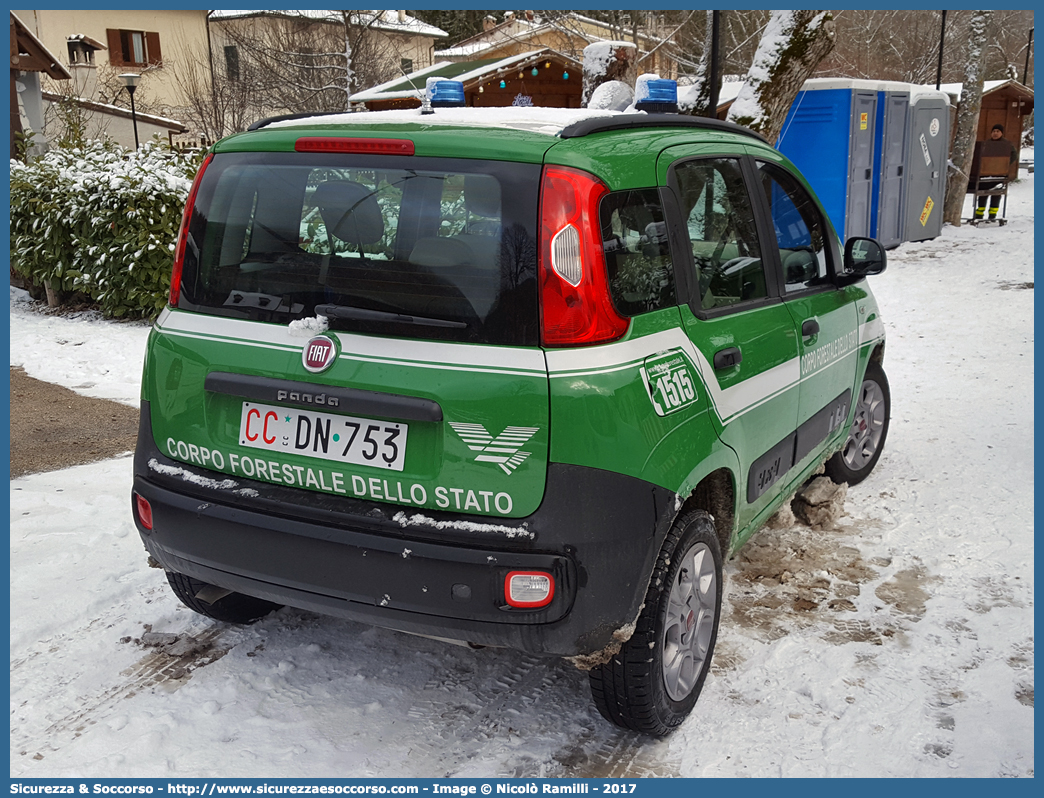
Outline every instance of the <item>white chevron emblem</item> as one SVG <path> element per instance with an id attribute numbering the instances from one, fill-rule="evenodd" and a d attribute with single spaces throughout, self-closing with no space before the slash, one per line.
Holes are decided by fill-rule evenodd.
<path id="1" fill-rule="evenodd" d="M 540 428 L 509 426 L 495 438 L 480 424 L 450 422 L 450 425 L 471 451 L 481 452 L 475 458 L 475 462 L 485 462 L 496 463 L 509 475 L 529 457 L 531 453 L 519 450 Z"/>

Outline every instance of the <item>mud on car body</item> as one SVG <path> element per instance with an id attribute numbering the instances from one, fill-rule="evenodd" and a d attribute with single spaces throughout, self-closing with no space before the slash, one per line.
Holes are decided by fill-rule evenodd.
<path id="1" fill-rule="evenodd" d="M 140 535 L 182 602 L 207 616 L 244 623 L 285 604 L 408 632 L 569 658 L 588 672 L 600 713 L 621 726 L 662 735 L 681 723 L 696 701 L 709 669 L 722 603 L 722 562 L 823 463 L 833 478 L 854 483 L 866 477 L 881 454 L 888 422 L 888 386 L 882 370 L 883 328 L 865 277 L 884 268 L 884 254 L 872 239 L 853 239 L 843 248 L 807 184 L 788 161 L 754 134 L 729 124 L 674 115 L 527 109 L 444 108 L 276 121 L 216 143 L 193 185 L 176 251 L 170 300 L 151 333 L 145 365 L 132 503 Z"/>

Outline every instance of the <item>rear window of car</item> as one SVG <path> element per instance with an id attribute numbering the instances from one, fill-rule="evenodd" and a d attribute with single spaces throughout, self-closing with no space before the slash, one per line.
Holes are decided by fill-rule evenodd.
<path id="1" fill-rule="evenodd" d="M 281 324 L 318 314 L 327 316 L 333 329 L 402 337 L 532 346 L 539 342 L 536 276 L 536 224 L 540 166 L 503 162 L 317 153 L 238 153 L 217 155 L 204 174 L 191 220 L 178 308 Z"/>

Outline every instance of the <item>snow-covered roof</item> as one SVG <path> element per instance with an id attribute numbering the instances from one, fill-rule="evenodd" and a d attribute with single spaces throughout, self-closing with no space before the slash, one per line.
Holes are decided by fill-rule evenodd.
<path id="1" fill-rule="evenodd" d="M 807 90 L 848 89 L 893 92 L 905 92 L 910 94 L 909 100 L 912 104 L 923 99 L 942 99 L 949 105 L 949 95 L 943 90 L 936 90 L 934 86 L 895 81 L 883 81 L 847 78 L 828 77 L 809 79 L 803 84 L 802 89 Z"/>
<path id="2" fill-rule="evenodd" d="M 349 98 L 349 102 L 363 102 L 379 99 L 395 99 L 413 97 L 420 99 L 423 94 L 426 78 L 436 76 L 457 79 L 455 75 L 446 74 L 456 64 L 446 61 L 440 61 L 428 67 L 410 73 L 406 76 L 397 76 L 383 83 L 353 94 Z M 455 66 L 467 66 L 462 63 Z M 403 89 L 403 84 L 410 87 Z"/>
<path id="3" fill-rule="evenodd" d="M 348 100 L 353 103 L 407 98 L 422 99 L 427 77 L 445 77 L 465 83 L 514 67 L 532 60 L 539 60 L 551 56 L 551 50 L 543 49 L 497 59 L 489 59 L 467 62 L 457 62 L 441 61 L 428 68 L 416 71 L 404 77 L 398 77 L 379 85 L 352 95 Z M 576 64 L 579 69 L 581 63 L 560 54 L 554 54 L 554 59 Z"/>
<path id="4" fill-rule="evenodd" d="M 735 100 L 744 84 L 744 80 L 730 81 L 723 82 L 720 88 L 718 100 L 719 107 Z M 698 87 L 694 85 L 678 86 L 678 93 L 679 105 L 683 107 L 690 106 L 694 103 Z"/>
<path id="5" fill-rule="evenodd" d="M 507 42 L 520 42 L 525 41 L 542 32 L 554 30 L 560 30 L 579 37 L 589 42 L 595 42 L 614 38 L 614 30 L 606 23 L 571 12 L 561 19 L 548 19 L 537 17 L 531 20 L 521 17 L 516 17 L 506 20 L 490 30 L 482 32 L 460 42 L 455 46 L 434 52 L 436 58 L 456 58 L 474 56 Z M 568 20 L 575 20 L 585 26 L 606 30 L 606 36 L 602 37 L 582 28 L 568 25 Z M 653 42 L 660 42 L 658 38 L 642 32 L 638 38 Z"/>
<path id="6" fill-rule="evenodd" d="M 482 32 L 460 42 L 455 46 L 435 51 L 434 58 L 457 58 L 474 56 L 506 41 L 516 41 L 528 39 L 532 36 L 535 30 L 546 28 L 546 24 L 539 17 L 531 21 L 524 18 L 515 18 L 504 21 L 490 30 Z"/>
<path id="7" fill-rule="evenodd" d="M 896 81 L 883 81 L 842 77 L 809 78 L 802 86 L 802 90 L 828 90 L 836 88 L 875 91 L 909 91 L 913 84 Z"/>
<path id="8" fill-rule="evenodd" d="M 448 37 L 448 33 L 439 28 L 428 24 L 406 13 L 395 10 L 364 10 L 351 12 L 353 24 L 368 25 L 384 31 L 440 38 Z M 216 20 L 239 19 L 260 16 L 302 17 L 319 21 L 342 22 L 341 12 L 336 10 L 211 10 L 210 18 Z"/>
<path id="9" fill-rule="evenodd" d="M 17 47 L 17 53 L 12 56 L 12 65 L 17 64 L 17 68 L 22 71 L 42 71 L 54 80 L 64 80 L 71 79 L 71 75 L 58 58 L 46 48 L 40 40 L 12 10 L 10 16 L 12 23 L 14 41 Z M 22 53 L 29 57 L 22 58 Z"/>
<path id="10" fill-rule="evenodd" d="M 127 108 L 110 104 L 102 103 L 76 96 L 72 101 L 85 108 L 101 113 L 128 118 L 132 117 L 131 111 Z M 178 132 L 184 132 L 189 129 L 184 123 L 178 120 L 157 115 L 136 111 L 133 115 L 140 121 L 145 122 L 172 129 Z M 59 102 L 64 100 L 64 96 L 48 91 L 41 91 L 41 97 L 45 100 L 52 102 Z"/>
<path id="11" fill-rule="evenodd" d="M 802 90 L 821 90 L 841 88 L 846 89 L 859 89 L 875 91 L 910 92 L 910 103 L 923 98 L 940 98 L 950 102 L 944 88 L 938 92 L 932 87 L 894 81 L 878 81 L 844 78 L 814 78 L 806 81 L 802 86 Z M 736 100 L 745 82 L 740 80 L 724 82 L 721 87 L 718 102 L 720 107 Z M 691 105 L 694 100 L 697 89 L 696 84 L 687 86 L 679 86 L 679 104 L 683 106 L 687 103 Z"/>
<path id="12" fill-rule="evenodd" d="M 337 114 L 269 123 L 266 128 L 339 125 L 410 124 L 423 124 L 427 126 L 478 127 L 495 127 L 521 130 L 553 136 L 557 135 L 570 124 L 592 118 L 612 116 L 620 112 L 582 108 L 578 109 L 509 106 L 505 107 L 479 108 L 468 107 L 436 109 L 432 114 L 422 115 L 419 108 Z"/>
<path id="13" fill-rule="evenodd" d="M 983 88 L 983 94 L 989 93 L 1007 85 L 1009 85 L 1020 93 L 1033 97 L 1034 95 L 1033 89 L 1026 86 L 1014 80 L 1008 79 L 1004 80 L 996 80 L 984 81 Z M 940 90 L 954 96 L 959 100 L 963 89 L 963 84 L 959 82 L 957 83 L 951 83 L 941 84 Z"/>
<path id="14" fill-rule="evenodd" d="M 96 50 L 107 50 L 107 46 L 95 39 L 84 34 L 74 34 L 66 36 L 66 42 L 81 42 L 91 47 Z"/>

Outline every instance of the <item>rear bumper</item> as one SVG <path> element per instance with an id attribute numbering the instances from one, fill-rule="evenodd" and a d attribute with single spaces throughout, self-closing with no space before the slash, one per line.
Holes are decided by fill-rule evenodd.
<path id="1" fill-rule="evenodd" d="M 146 531 L 134 517 L 147 551 L 164 567 L 225 588 L 288 605 L 404 631 L 566 657 L 597 652 L 613 642 L 613 632 L 636 619 L 656 557 L 675 514 L 675 493 L 613 472 L 560 464 L 549 465 L 546 495 L 539 509 L 527 518 L 510 520 L 415 509 L 238 479 L 168 459 L 153 443 L 149 403 L 143 403 L 134 471 L 134 492 L 150 501 L 154 529 Z M 503 590 L 505 576 L 515 570 L 541 570 L 555 575 L 555 596 L 548 606 L 534 610 L 508 607 Z"/>

